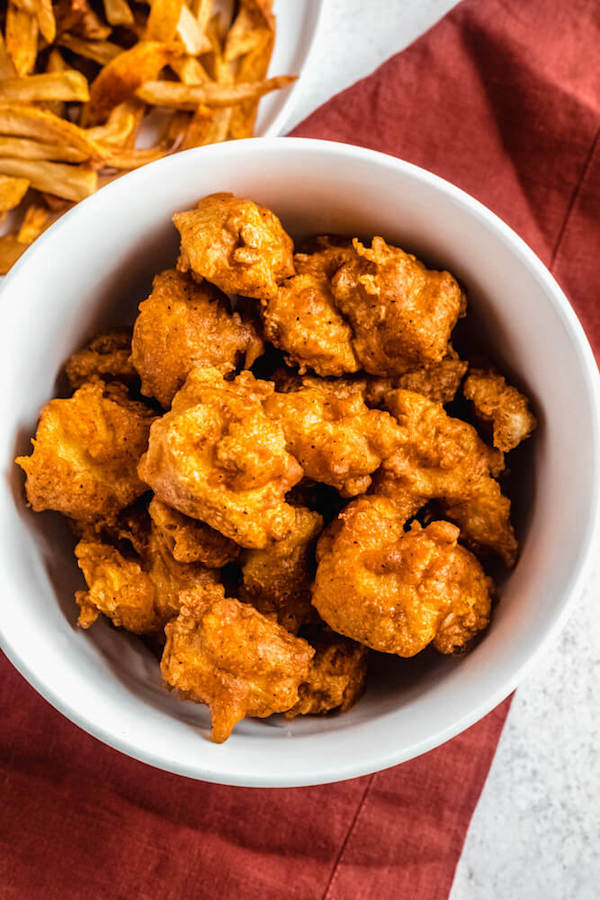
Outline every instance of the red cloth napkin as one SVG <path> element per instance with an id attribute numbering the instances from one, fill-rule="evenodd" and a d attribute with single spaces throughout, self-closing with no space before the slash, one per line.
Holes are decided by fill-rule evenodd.
<path id="1" fill-rule="evenodd" d="M 0 678 L 1 735 L 0 894 L 20 898 L 229 898 L 356 900 L 367 897 L 436 900 L 447 896 L 470 818 L 489 769 L 508 708 L 508 700 L 478 724 L 435 751 L 386 772 L 335 785 L 289 790 L 248 790 L 209 785 L 162 773 L 110 750 L 76 728 L 44 702 L 3 659 Z M 420 40 L 361 82 L 330 101 L 296 129 L 295 134 L 358 143 L 402 157 L 433 170 L 474 194 L 511 224 L 549 264 L 569 294 L 596 348 L 600 349 L 600 306 L 596 301 L 596 262 L 600 245 L 600 150 L 599 145 L 600 69 L 596 64 L 600 35 L 600 5 L 594 0 L 466 0 Z"/>

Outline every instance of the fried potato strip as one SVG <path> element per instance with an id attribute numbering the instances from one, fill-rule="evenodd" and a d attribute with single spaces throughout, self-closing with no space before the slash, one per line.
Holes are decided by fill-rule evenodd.
<path id="1" fill-rule="evenodd" d="M 51 162 L 0 158 L 0 174 L 8 175 L 28 179 L 33 187 L 41 191 L 47 191 L 69 200 L 80 201 L 95 191 L 97 186 L 97 172 L 77 166 Z"/>
<path id="2" fill-rule="evenodd" d="M 87 81 L 81 73 L 74 70 L 69 70 L 62 72 L 55 72 L 31 75 L 22 78 L 6 79 L 0 82 L 0 102 L 19 103 L 37 102 L 47 100 L 80 101 L 87 101 L 89 97 Z"/>
<path id="3" fill-rule="evenodd" d="M 146 102 L 154 105 L 193 110 L 201 103 L 209 107 L 228 107 L 245 101 L 259 98 L 265 94 L 288 86 L 296 80 L 295 76 L 279 76 L 261 81 L 224 85 L 209 83 L 194 85 L 187 85 L 163 81 L 148 81 L 136 91 L 136 95 Z"/>
<path id="4" fill-rule="evenodd" d="M 4 175 L 0 175 L 0 213 L 4 213 L 12 209 L 19 204 L 27 191 L 30 183 L 28 179 L 20 177 L 11 177 Z"/>

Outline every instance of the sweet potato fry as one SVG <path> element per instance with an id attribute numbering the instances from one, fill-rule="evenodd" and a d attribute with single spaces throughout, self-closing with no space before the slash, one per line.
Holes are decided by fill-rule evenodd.
<path id="1" fill-rule="evenodd" d="M 275 32 L 275 17 L 273 11 L 273 0 L 241 0 L 241 4 L 246 7 L 262 16 L 264 23 L 271 31 Z"/>
<path id="2" fill-rule="evenodd" d="M 17 72 L 11 57 L 7 50 L 2 32 L 0 30 L 0 80 L 7 78 L 12 78 L 17 77 Z"/>
<path id="3" fill-rule="evenodd" d="M 134 169 L 161 158 L 169 153 L 172 145 L 165 143 L 153 148 L 144 149 L 112 148 L 108 146 L 99 146 L 100 156 L 104 165 L 119 169 Z"/>
<path id="4" fill-rule="evenodd" d="M 5 275 L 26 249 L 30 245 L 20 242 L 14 234 L 7 234 L 0 237 L 0 275 Z"/>
<path id="5" fill-rule="evenodd" d="M 211 107 L 227 107 L 260 97 L 267 93 L 287 86 L 296 80 L 294 76 L 281 76 L 261 81 L 227 85 L 209 83 L 198 85 L 185 85 L 173 82 L 148 81 L 136 91 L 136 95 L 146 102 L 154 105 L 193 110 L 201 104 Z"/>
<path id="6" fill-rule="evenodd" d="M 212 14 L 213 0 L 192 0 L 190 6 L 195 17 L 202 32 L 205 33 Z"/>
<path id="7" fill-rule="evenodd" d="M 59 36 L 58 43 L 62 46 L 81 56 L 93 60 L 103 67 L 109 63 L 123 51 L 120 46 L 109 41 L 102 41 L 83 39 L 70 34 L 64 34 Z"/>
<path id="8" fill-rule="evenodd" d="M 147 23 L 145 37 L 145 41 L 155 41 L 170 42 L 174 40 L 176 33 L 182 9 L 184 5 L 184 0 L 151 0 L 150 5 L 150 12 Z"/>
<path id="9" fill-rule="evenodd" d="M 144 105 L 135 98 L 124 102 L 115 107 L 109 115 L 105 125 L 94 127 L 86 130 L 86 134 L 91 141 L 98 142 L 115 147 L 131 146 L 144 112 Z"/>
<path id="10" fill-rule="evenodd" d="M 77 101 L 88 101 L 89 95 L 87 81 L 81 73 L 75 70 L 68 70 L 63 72 L 44 73 L 9 79 L 0 82 L 0 103 L 26 103 L 50 100 Z"/>
<path id="11" fill-rule="evenodd" d="M 32 204 L 27 210 L 17 236 L 18 241 L 25 244 L 30 244 L 47 228 L 56 217 L 47 207 L 39 204 Z"/>
<path id="12" fill-rule="evenodd" d="M 50 143 L 64 144 L 80 150 L 89 156 L 94 153 L 94 146 L 87 136 L 85 131 L 72 123 L 49 112 L 32 106 L 0 104 L 0 134 L 31 138 Z"/>
<path id="13" fill-rule="evenodd" d="M 213 112 L 207 107 L 203 106 L 199 106 L 194 113 L 185 131 L 181 147 L 182 150 L 205 145 L 208 143 L 215 142 L 211 139 L 214 123 L 214 119 Z"/>
<path id="14" fill-rule="evenodd" d="M 134 21 L 134 16 L 126 0 L 104 0 L 104 8 L 107 21 L 113 26 L 123 25 L 128 26 L 133 25 Z"/>
<path id="15" fill-rule="evenodd" d="M 182 56 L 171 61 L 170 66 L 184 84 L 198 84 L 206 82 L 210 80 L 208 74 L 200 62 L 195 58 L 191 56 Z"/>
<path id="16" fill-rule="evenodd" d="M 37 16 L 21 9 L 13 2 L 9 1 L 6 13 L 5 36 L 6 49 L 13 62 L 18 76 L 25 76 L 33 71 L 37 55 L 38 30 L 39 31 Z"/>
<path id="17" fill-rule="evenodd" d="M 55 40 L 56 34 L 56 22 L 52 4 L 52 0 L 34 0 L 34 14 L 36 15 L 40 32 L 47 43 L 50 44 Z"/>
<path id="18" fill-rule="evenodd" d="M 242 56 L 256 49 L 264 40 L 265 27 L 259 23 L 259 17 L 246 6 L 242 5 L 227 36 L 224 55 L 227 62 L 233 62 Z"/>
<path id="19" fill-rule="evenodd" d="M 213 72 L 214 80 L 219 84 L 232 84 L 234 80 L 233 73 L 233 65 L 225 60 L 224 53 L 224 48 L 226 40 L 219 18 L 215 15 L 209 22 L 206 31 L 212 47 L 213 65 Z M 225 141 L 228 135 L 233 107 L 213 109 L 212 120 L 202 136 L 199 129 L 191 130 L 188 140 L 198 142 L 201 136 L 202 144 L 215 143 Z"/>
<path id="20" fill-rule="evenodd" d="M 16 207 L 21 201 L 25 195 L 31 183 L 26 178 L 18 177 L 0 176 L 0 213 L 4 213 Z"/>
<path id="21" fill-rule="evenodd" d="M 253 50 L 240 60 L 236 78 L 237 82 L 251 81 L 266 78 L 274 45 L 274 31 L 262 30 L 260 39 Z M 254 131 L 257 109 L 257 97 L 244 103 L 232 111 L 229 135 L 235 139 L 250 137 Z"/>
<path id="22" fill-rule="evenodd" d="M 91 124 L 96 124 L 106 117 L 115 106 L 128 99 L 147 81 L 156 78 L 164 66 L 168 64 L 181 53 L 181 48 L 174 44 L 163 43 L 156 41 L 141 41 L 129 50 L 122 53 L 104 67 L 90 87 L 90 106 L 88 112 Z"/>
<path id="23" fill-rule="evenodd" d="M 190 55 L 195 56 L 209 51 L 211 48 L 210 42 L 200 27 L 196 19 L 185 2 L 182 6 L 176 30 L 177 35 L 182 42 L 186 50 Z"/>
<path id="24" fill-rule="evenodd" d="M 0 174 L 29 179 L 32 187 L 42 191 L 47 191 L 69 200 L 79 201 L 88 196 L 96 190 L 97 182 L 96 172 L 83 167 L 51 162 L 0 158 Z"/>
<path id="25" fill-rule="evenodd" d="M 68 70 L 70 67 L 66 62 L 61 52 L 58 48 L 54 47 L 48 55 L 46 66 L 46 72 L 49 73 L 59 72 Z M 66 106 L 64 101 L 52 100 L 54 101 L 47 101 L 41 104 L 43 108 L 48 110 L 58 117 L 65 116 Z"/>
<path id="26" fill-rule="evenodd" d="M 176 110 L 171 113 L 166 126 L 164 134 L 164 140 L 170 142 L 174 148 L 179 147 L 192 120 L 193 115 L 186 111 Z"/>
<path id="27" fill-rule="evenodd" d="M 82 162 L 91 157 L 91 153 L 87 153 L 64 143 L 55 143 L 36 141 L 25 138 L 7 137 L 0 137 L 0 157 L 8 157 L 31 160 L 48 160 L 66 162 Z"/>
<path id="28" fill-rule="evenodd" d="M 57 29 L 58 33 L 70 32 L 86 39 L 95 40 L 106 40 L 112 32 L 112 27 L 103 22 L 92 8 L 87 0 L 55 0 L 54 9 L 57 22 Z"/>

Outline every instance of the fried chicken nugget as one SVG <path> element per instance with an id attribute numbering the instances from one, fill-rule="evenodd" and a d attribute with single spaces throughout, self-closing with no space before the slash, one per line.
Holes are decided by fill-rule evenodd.
<path id="1" fill-rule="evenodd" d="M 350 324 L 353 334 L 353 347 L 360 364 L 370 374 L 386 376 L 400 375 L 416 367 L 440 361 L 446 354 L 451 333 L 459 316 L 464 315 L 466 304 L 464 295 L 454 278 L 447 272 L 428 270 L 416 257 L 388 244 L 380 237 L 374 237 L 370 250 L 357 239 L 353 241 L 354 254 L 352 259 L 342 265 L 332 279 L 332 291 L 336 306 Z"/>
<path id="2" fill-rule="evenodd" d="M 182 272 L 191 271 L 194 276 L 204 278 L 226 293 L 267 300 L 276 295 L 280 282 L 294 274 L 293 255 L 293 243 L 275 214 L 249 200 L 226 193 L 217 193 L 201 199 L 195 209 L 175 214 L 172 219 L 181 236 L 181 247 L 177 268 Z"/>
<path id="3" fill-rule="evenodd" d="M 364 646 L 332 632 L 321 631 L 317 636 L 309 636 L 309 643 L 316 652 L 310 664 L 307 679 L 299 686 L 299 702 L 284 714 L 286 718 L 294 718 L 299 715 L 324 714 L 334 710 L 345 712 L 363 695 L 366 681 L 368 652 Z"/>
<path id="4" fill-rule="evenodd" d="M 174 560 L 166 544 L 158 532 L 151 530 L 140 555 L 132 553 L 127 556 L 114 546 L 102 540 L 81 540 L 75 548 L 75 554 L 88 586 L 88 591 L 77 591 L 76 600 L 81 609 L 79 625 L 87 629 L 102 612 L 116 625 L 138 634 L 155 633 L 179 612 L 179 591 L 218 582 L 217 572 L 197 563 L 185 565 Z"/>
<path id="5" fill-rule="evenodd" d="M 235 724 L 245 716 L 265 717 L 288 710 L 298 702 L 298 686 L 306 679 L 310 662 L 314 652 L 307 642 L 294 636 L 247 604 L 225 596 L 221 585 L 181 593 L 181 609 L 178 617 L 165 627 L 167 640 L 161 663 L 161 670 L 164 680 L 192 700 L 209 705 L 212 723 L 211 740 L 220 744 L 229 737 Z"/>
<path id="6" fill-rule="evenodd" d="M 188 276 L 171 269 L 164 271 L 155 277 L 151 294 L 139 306 L 140 311 L 135 323 L 132 344 L 132 361 L 142 380 L 142 393 L 156 398 L 164 408 L 169 408 L 174 395 L 183 384 L 190 371 L 197 367 L 214 367 L 225 373 L 234 370 L 240 358 L 247 369 L 263 353 L 264 345 L 251 320 L 243 321 L 239 313 L 229 312 L 228 299 L 206 281 L 199 284 Z"/>
<path id="7" fill-rule="evenodd" d="M 284 499 L 287 491 L 303 477 L 302 468 L 286 449 L 286 439 L 282 426 L 264 412 L 262 402 L 273 390 L 273 384 L 256 380 L 247 370 L 232 381 L 226 381 L 216 369 L 195 369 L 189 375 L 184 386 L 174 397 L 171 411 L 155 422 L 151 428 L 148 449 L 139 466 L 140 477 L 152 487 L 159 499 L 184 514 L 201 520 L 243 547 L 261 549 L 286 536 L 294 523 L 294 510 Z"/>
<path id="8" fill-rule="evenodd" d="M 387 378 L 373 376 L 365 378 L 365 401 L 368 405 L 378 407 L 385 407 L 385 398 L 390 391 L 400 388 L 421 394 L 438 403 L 447 404 L 454 400 L 468 367 L 468 362 L 455 358 L 445 358 L 439 362 L 418 368 L 399 376 Z"/>
<path id="9" fill-rule="evenodd" d="M 445 513 L 460 525 L 463 538 L 475 549 L 488 548 L 499 554 L 507 565 L 514 565 L 518 547 L 510 521 L 510 501 L 503 496 L 499 485 L 493 478 L 503 469 L 503 454 L 484 444 L 473 427 L 464 421 L 448 416 L 442 406 L 417 393 L 398 389 L 387 394 L 386 406 L 396 418 L 403 432 L 402 443 L 398 450 L 383 463 L 375 490 L 401 505 L 403 514 L 413 514 L 430 499 L 439 501 Z"/>
<path id="10" fill-rule="evenodd" d="M 353 501 L 324 533 L 319 543 L 317 553 L 318 565 L 313 591 L 313 602 L 324 621 L 337 632 L 376 650 L 405 657 L 414 656 L 431 643 L 442 653 L 451 653 L 462 648 L 488 624 L 490 609 L 489 582 L 475 556 L 457 543 L 459 529 L 448 522 L 434 521 L 424 529 L 416 523 L 408 533 L 404 531 L 404 522 L 394 503 L 384 496 L 366 496 Z"/>
<path id="11" fill-rule="evenodd" d="M 262 310 L 266 338 L 286 353 L 290 363 L 298 365 L 302 375 L 309 367 L 321 376 L 339 376 L 357 371 L 360 367 L 352 345 L 352 329 L 336 308 L 329 280 L 342 263 L 352 253 L 349 247 L 328 246 L 313 254 L 295 254 L 294 261 L 297 274 L 283 283 L 275 296 L 270 299 Z"/>
<path id="12" fill-rule="evenodd" d="M 236 544 L 203 522 L 184 515 L 168 506 L 156 497 L 153 497 L 148 507 L 148 511 L 156 528 L 163 537 L 174 559 L 182 563 L 199 562 L 210 568 L 220 568 L 240 557 L 240 549 Z"/>
<path id="13" fill-rule="evenodd" d="M 269 416 L 281 424 L 285 433 L 288 449 L 301 464 L 307 477 L 336 487 L 343 495 L 349 497 L 364 492 L 371 483 L 370 474 L 376 470 L 384 459 L 393 454 L 401 441 L 396 422 L 388 413 L 370 409 L 365 405 L 360 390 L 349 383 L 306 378 L 299 390 L 283 393 L 273 393 L 265 398 L 264 407 Z"/>
<path id="14" fill-rule="evenodd" d="M 343 263 L 353 258 L 354 252 L 350 239 L 338 238 L 327 235 L 322 235 L 314 238 L 311 242 L 311 252 L 299 252 L 294 255 L 294 263 L 297 274 L 316 274 L 331 279 Z"/>
<path id="15" fill-rule="evenodd" d="M 311 603 L 311 588 L 314 575 L 314 549 L 317 538 L 323 527 L 323 519 L 319 514 L 308 509 L 300 507 L 295 509 L 295 517 L 290 533 L 282 540 L 263 550 L 248 550 L 243 553 L 242 560 L 243 584 L 239 598 L 249 602 L 263 614 L 276 616 L 278 623 L 296 635 L 300 627 L 314 620 L 315 613 Z"/>
<path id="16" fill-rule="evenodd" d="M 137 464 L 146 447 L 153 414 L 144 404 L 130 400 L 126 387 L 115 382 L 107 385 L 98 379 L 83 384 L 70 399 L 53 399 L 42 409 L 31 456 L 18 457 L 16 461 L 26 473 L 26 489 L 27 499 L 35 511 L 53 509 L 82 522 L 114 518 L 119 511 L 130 504 L 147 489 L 137 474 Z"/>
<path id="17" fill-rule="evenodd" d="M 530 437 L 537 424 L 535 417 L 530 410 L 527 398 L 515 388 L 507 384 L 503 376 L 488 370 L 472 369 L 464 383 L 464 396 L 472 402 L 476 415 L 484 421 L 493 423 L 493 445 L 501 451 L 507 452 L 515 448 L 524 440 Z"/>
<path id="18" fill-rule="evenodd" d="M 115 329 L 97 336 L 84 347 L 70 356 L 65 365 L 65 373 L 73 390 L 77 389 L 85 382 L 96 376 L 104 380 L 116 380 L 129 385 L 135 385 L 138 380 L 138 375 L 131 361 L 131 329 Z"/>

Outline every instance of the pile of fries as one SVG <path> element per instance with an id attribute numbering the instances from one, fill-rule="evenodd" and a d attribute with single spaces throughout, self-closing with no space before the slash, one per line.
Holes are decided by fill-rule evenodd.
<path id="1" fill-rule="evenodd" d="M 0 237 L 0 273 L 4 275 L 32 241 L 65 211 L 117 175 L 180 150 L 226 140 L 252 136 L 259 99 L 266 93 L 288 86 L 295 78 L 288 76 L 266 78 L 275 38 L 275 23 L 271 0 L 240 0 L 232 5 L 206 0 L 48 0 L 10 0 L 0 5 L 0 218 L 9 217 L 10 229 Z M 153 133 L 152 146 L 140 147 L 138 138 Z"/>

